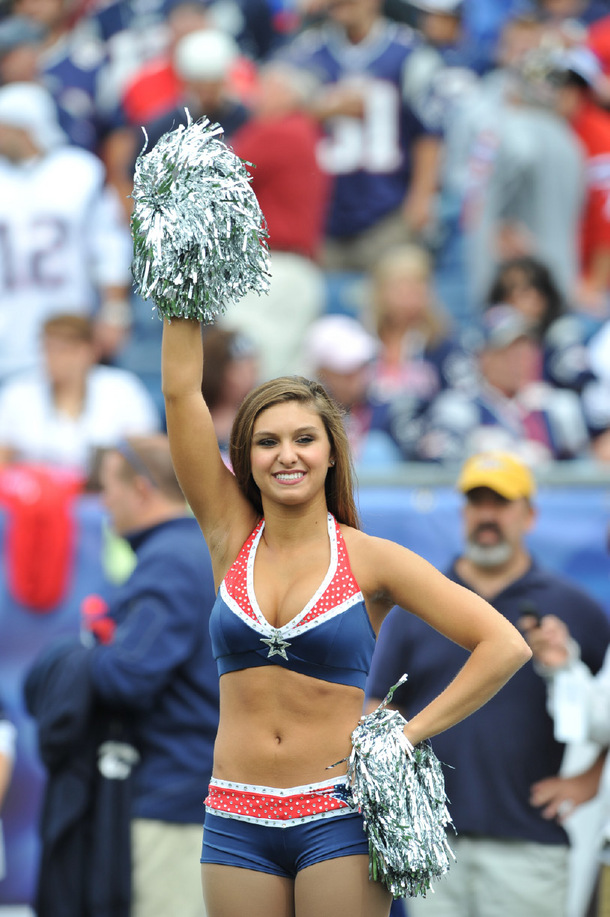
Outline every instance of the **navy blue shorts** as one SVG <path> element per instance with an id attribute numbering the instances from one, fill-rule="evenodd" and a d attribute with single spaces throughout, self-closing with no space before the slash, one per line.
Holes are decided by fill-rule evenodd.
<path id="1" fill-rule="evenodd" d="M 201 862 L 240 867 L 284 877 L 294 878 L 299 871 L 318 862 L 339 857 L 354 855 L 364 855 L 368 857 L 369 850 L 361 813 L 353 812 L 331 818 L 315 820 L 283 828 L 246 822 L 206 812 L 205 816 Z"/>

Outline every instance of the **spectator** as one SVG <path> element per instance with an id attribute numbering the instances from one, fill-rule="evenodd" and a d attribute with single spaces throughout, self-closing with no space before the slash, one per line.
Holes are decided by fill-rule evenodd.
<path id="1" fill-rule="evenodd" d="M 88 476 L 96 449 L 113 447 L 127 435 L 148 435 L 159 431 L 160 419 L 155 406 L 139 379 L 129 371 L 95 364 L 94 323 L 85 316 L 58 313 L 45 321 L 42 330 L 44 364 L 41 370 L 8 381 L 0 391 L 0 464 L 10 461 L 29 462 L 66 467 Z"/>
<path id="2" fill-rule="evenodd" d="M 379 342 L 354 318 L 344 315 L 327 315 L 313 323 L 306 337 L 304 349 L 310 377 L 318 379 L 344 412 L 344 421 L 356 464 L 360 466 L 369 465 L 374 466 L 395 464 L 400 458 L 400 454 L 386 431 L 387 406 L 377 404 L 369 399 L 368 392 L 373 362 L 379 348 Z"/>
<path id="3" fill-rule="evenodd" d="M 209 26 L 209 18 L 205 8 L 198 0 L 180 0 L 168 10 L 165 22 L 167 35 L 163 52 L 144 62 L 130 77 L 123 89 L 121 97 L 121 107 L 127 123 L 138 128 L 142 125 L 161 117 L 178 106 L 183 90 L 183 86 L 174 66 L 174 54 L 177 43 L 184 37 L 192 32 L 204 29 Z"/>
<path id="4" fill-rule="evenodd" d="M 38 62 L 39 46 L 42 40 L 43 30 L 27 18 L 15 16 L 10 16 L 4 19 L 0 19 L 0 86 L 14 82 L 26 82 L 35 81 L 38 75 Z"/>
<path id="5" fill-rule="evenodd" d="M 104 142 L 110 130 L 114 127 L 118 98 L 108 77 L 106 52 L 103 44 L 79 29 L 74 17 L 74 4 L 69 0 L 14 0 L 12 12 L 29 20 L 44 30 L 44 36 L 39 57 L 39 68 L 42 81 L 53 97 L 58 107 L 60 125 L 72 144 L 97 154 L 102 154 Z"/>
<path id="6" fill-rule="evenodd" d="M 414 50 L 407 63 L 405 74 L 405 88 L 410 105 L 423 122 L 443 130 L 456 100 L 476 84 L 478 75 L 484 73 L 489 65 L 486 56 L 481 57 L 477 45 L 468 39 L 462 28 L 464 0 L 411 0 L 411 4 L 419 10 L 418 25 L 424 42 Z"/>
<path id="7" fill-rule="evenodd" d="M 90 152 L 65 145 L 65 138 L 58 125 L 53 101 L 44 88 L 30 83 L 13 83 L 0 89 L 0 381 L 40 363 L 39 330 L 46 317 L 58 311 L 95 315 L 95 333 L 100 355 L 111 356 L 127 334 L 130 318 L 127 296 L 130 282 L 131 240 L 116 198 L 104 185 L 104 170 L 99 160 Z"/>
<path id="8" fill-rule="evenodd" d="M 513 74 L 525 56 L 539 47 L 544 32 L 538 20 L 530 14 L 512 12 L 503 24 L 495 50 L 494 66 L 476 85 L 474 92 L 458 99 L 455 112 L 449 122 L 445 138 L 444 161 L 442 173 L 443 187 L 448 189 L 461 200 L 477 176 L 469 176 L 469 163 L 475 141 L 480 145 L 481 163 L 485 159 L 485 149 L 491 158 L 495 150 L 495 140 L 507 101 L 508 92 L 514 81 Z"/>
<path id="9" fill-rule="evenodd" d="M 564 295 L 569 298 L 575 291 L 579 273 L 577 251 L 579 221 L 584 198 L 584 157 L 579 143 L 564 120 L 556 111 L 557 91 L 552 83 L 553 63 L 549 53 L 535 50 L 522 60 L 510 94 L 494 118 L 474 139 L 469 162 L 470 183 L 465 199 L 465 246 L 470 289 L 477 303 L 482 304 L 497 263 L 509 257 L 526 254 L 541 258 L 551 269 Z"/>
<path id="10" fill-rule="evenodd" d="M 116 123 L 104 146 L 104 160 L 107 170 L 109 183 L 115 187 L 128 217 L 131 215 L 134 164 L 137 154 L 142 147 L 142 128 L 176 108 L 183 92 L 183 85 L 174 68 L 173 56 L 177 42 L 188 33 L 208 26 L 208 18 L 204 6 L 197 0 L 179 0 L 168 9 L 162 51 L 158 54 L 146 55 L 144 62 L 134 48 L 142 38 L 142 33 L 151 30 L 153 35 L 159 32 L 159 23 L 154 24 L 161 11 L 157 7 L 156 14 L 149 8 L 149 16 L 144 18 L 145 22 L 138 25 L 138 11 L 133 9 L 134 5 L 118 0 L 96 14 L 89 21 L 95 30 L 104 34 L 110 30 L 110 56 L 117 58 L 117 47 L 123 48 L 118 57 L 125 55 L 125 48 L 131 48 L 131 60 L 118 67 L 123 70 L 128 66 L 127 74 L 119 84 Z"/>
<path id="11" fill-rule="evenodd" d="M 513 70 L 527 53 L 538 47 L 542 32 L 540 24 L 532 15 L 508 11 L 495 47 L 494 68 L 452 97 L 444 127 L 444 146 L 438 206 L 439 231 L 432 237 L 435 244 L 435 266 L 436 284 L 449 311 L 459 327 L 469 332 L 477 327 L 481 303 L 474 295 L 466 256 L 467 240 L 465 230 L 471 219 L 476 219 L 476 211 L 469 214 L 469 206 L 477 197 L 476 189 L 485 185 L 487 174 L 496 154 L 497 138 L 500 132 L 512 79 Z M 464 4 L 464 22 L 472 5 Z M 484 54 L 486 46 L 480 45 Z"/>
<path id="12" fill-rule="evenodd" d="M 174 913 L 202 917 L 201 888 L 198 864 L 204 799 L 212 768 L 212 750 L 218 719 L 218 680 L 212 658 L 206 621 L 216 598 L 209 556 L 196 522 L 190 515 L 174 473 L 166 437 L 131 439 L 103 457 L 101 473 L 103 499 L 116 533 L 126 537 L 137 556 L 136 568 L 110 602 L 109 614 L 118 626 L 109 642 L 89 646 L 64 644 L 44 650 L 27 677 L 26 693 L 29 709 L 45 728 L 45 736 L 52 737 L 50 725 L 67 704 L 83 704 L 79 730 L 69 746 L 68 769 L 76 760 L 75 747 L 83 748 L 84 735 L 107 710 L 128 723 L 138 760 L 131 753 L 123 764 L 123 777 L 133 768 L 131 809 L 132 917 L 152 917 Z M 62 913 L 82 915 L 81 900 L 70 900 L 61 885 L 61 849 L 52 830 L 53 805 L 62 804 L 58 772 L 50 773 L 43 825 L 43 852 L 38 894 L 39 914 L 56 914 L 60 894 Z M 102 869 L 102 882 L 111 881 L 98 861 L 84 860 L 82 875 L 72 877 L 70 889 L 90 888 Z M 89 799 L 84 807 L 87 830 L 94 801 Z M 79 671 L 84 680 L 82 698 L 75 696 Z M 103 839 L 108 846 L 116 843 L 112 833 Z M 92 759 L 95 768 L 99 749 L 92 748 Z M 53 750 L 56 758 L 61 754 L 61 741 Z"/>
<path id="13" fill-rule="evenodd" d="M 539 779 L 558 773 L 565 747 L 554 738 L 552 721 L 547 712 L 545 684 L 529 663 L 486 707 L 447 734 L 433 738 L 434 751 L 447 766 L 445 773 L 446 789 L 457 834 L 449 839 L 457 858 L 449 873 L 436 884 L 434 895 L 409 901 L 409 917 L 427 914 L 458 917 L 497 915 L 504 917 L 565 917 L 568 880 L 568 836 L 560 823 L 546 819 L 530 801 L 530 789 Z M 474 455 L 462 468 L 457 486 L 465 498 L 463 513 L 465 545 L 448 576 L 485 598 L 515 625 L 526 611 L 543 615 L 549 610 L 566 622 L 580 646 L 582 657 L 595 672 L 600 668 L 610 637 L 610 625 L 604 610 L 581 589 L 540 567 L 527 548 L 526 537 L 535 522 L 534 496 L 536 483 L 526 465 L 508 453 Z M 395 694 L 395 702 L 407 718 L 436 693 L 446 674 L 459 671 L 465 651 L 451 644 L 441 646 L 437 634 L 424 631 L 420 623 L 396 608 L 389 616 L 380 633 L 367 690 L 372 707 L 406 670 L 409 681 Z"/>
<path id="14" fill-rule="evenodd" d="M 214 325 L 205 328 L 203 341 L 205 362 L 209 370 L 203 377 L 202 392 L 211 414 L 219 445 L 224 458 L 228 463 L 228 455 L 232 425 L 237 410 L 243 399 L 259 381 L 259 362 L 257 349 L 251 340 L 243 334 Z"/>
<path id="15" fill-rule="evenodd" d="M 447 317 L 436 298 L 433 286 L 433 261 L 424 248 L 411 244 L 391 249 L 377 261 L 371 273 L 372 289 L 372 318 L 382 346 L 373 366 L 371 394 L 378 402 L 390 401 L 407 391 L 427 403 L 446 387 L 456 387 L 471 393 L 476 386 L 476 371 L 473 357 L 462 348 L 451 333 Z"/>
<path id="16" fill-rule="evenodd" d="M 133 74 L 145 63 L 157 57 L 167 45 L 171 19 L 174 8 L 183 6 L 181 0 L 147 0 L 143 3 L 135 3 L 130 0 L 106 0 L 102 3 L 90 3 L 86 0 L 79 5 L 76 13 L 80 32 L 85 33 L 105 48 L 107 57 L 106 77 L 110 79 L 119 99 Z M 198 5 L 197 0 L 191 0 L 191 6 Z"/>
<path id="17" fill-rule="evenodd" d="M 268 295 L 262 298 L 254 293 L 227 305 L 225 324 L 242 331 L 255 341 L 261 360 L 261 379 L 302 371 L 302 341 L 308 327 L 324 311 L 325 299 L 324 277 L 317 263 L 322 238 L 329 183 L 316 161 L 316 147 L 319 137 L 317 124 L 305 110 L 312 82 L 308 74 L 276 61 L 261 68 L 257 91 L 253 99 L 253 116 L 231 139 L 231 146 L 242 159 L 252 164 L 252 186 L 267 221 L 271 259 L 271 277 Z"/>
<path id="18" fill-rule="evenodd" d="M 239 56 L 239 48 L 230 36 L 220 31 L 206 28 L 186 35 L 176 44 L 174 65 L 184 87 L 180 102 L 174 109 L 147 125 L 150 146 L 154 146 L 161 135 L 181 124 L 186 124 L 185 106 L 189 109 L 194 121 L 205 116 L 212 122 L 218 122 L 223 127 L 225 138 L 230 138 L 247 120 L 249 112 L 232 91 L 230 84 L 230 73 Z"/>
<path id="19" fill-rule="evenodd" d="M 568 389 L 559 390 L 536 378 L 539 354 L 526 320 L 510 305 L 496 305 L 485 312 L 482 318 L 482 338 L 478 353 L 478 361 L 481 378 L 478 391 L 474 397 L 454 388 L 440 393 L 427 410 L 417 439 L 412 435 L 409 441 L 400 443 L 404 449 L 413 450 L 418 458 L 426 460 L 464 460 L 469 454 L 490 449 L 503 449 L 515 452 L 531 464 L 542 464 L 555 459 L 570 459 L 586 455 L 589 443 L 588 431 L 578 394 Z"/>
<path id="20" fill-rule="evenodd" d="M 319 162 L 333 180 L 323 256 L 323 265 L 330 270 L 364 271 L 368 269 L 384 249 L 421 233 L 429 223 L 437 181 L 440 141 L 421 122 L 405 101 L 403 91 L 405 67 L 416 44 L 412 30 L 385 19 L 380 12 L 380 0 L 343 0 L 328 5 L 328 19 L 320 27 L 307 30 L 294 40 L 285 53 L 292 63 L 313 73 L 322 84 L 313 98 L 311 110 L 324 126 L 326 134 L 318 149 Z"/>
<path id="21" fill-rule="evenodd" d="M 502 303 L 511 305 L 522 314 L 528 323 L 532 334 L 541 349 L 541 359 L 540 376 L 554 386 L 582 391 L 584 385 L 594 378 L 586 345 L 586 329 L 579 315 L 569 310 L 551 272 L 543 262 L 528 255 L 508 259 L 500 263 L 493 278 L 487 298 L 487 306 L 493 306 Z"/>
<path id="22" fill-rule="evenodd" d="M 559 86 L 558 107 L 585 149 L 587 182 L 580 241 L 580 282 L 575 304 L 596 318 L 605 316 L 610 284 L 610 214 L 608 210 L 608 197 L 610 193 L 610 114 L 601 108 L 595 95 L 596 86 L 602 75 L 600 63 L 592 51 L 584 47 L 573 47 L 559 57 L 560 72 L 556 76 Z"/>
<path id="23" fill-rule="evenodd" d="M 235 75 L 252 66 L 240 54 L 238 46 L 227 33 L 209 27 L 204 9 L 198 3 L 179 3 L 172 15 L 173 32 L 168 59 L 164 59 L 158 66 L 152 62 L 127 90 L 122 104 L 130 124 L 113 132 L 110 148 L 111 162 L 110 178 L 121 194 L 127 214 L 131 213 L 131 194 L 136 157 L 142 148 L 144 128 L 148 148 L 152 148 L 164 134 L 187 122 L 186 107 L 194 120 L 204 117 L 221 124 L 226 140 L 247 120 L 249 113 L 236 89 L 241 78 Z"/>
<path id="24" fill-rule="evenodd" d="M 15 751 L 15 728 L 8 718 L 2 705 L 0 702 L 0 813 L 10 782 L 13 766 Z M 4 850 L 1 818 L 0 821 L 0 881 L 4 878 L 6 870 L 5 865 Z"/>
<path id="25" fill-rule="evenodd" d="M 503 31 L 507 23 L 513 21 L 522 16 L 532 16 L 535 11 L 533 4 L 526 0 L 505 0 L 501 5 L 493 0 L 465 0 L 463 14 L 463 26 L 465 31 L 478 46 L 482 54 L 487 53 L 490 69 L 495 65 L 498 43 L 502 41 Z"/>
<path id="26" fill-rule="evenodd" d="M 541 807 L 545 818 L 556 818 L 562 823 L 579 806 L 595 797 L 601 787 L 610 739 L 610 652 L 606 653 L 603 666 L 595 676 L 580 658 L 579 648 L 573 639 L 567 626 L 553 614 L 548 614 L 538 622 L 526 618 L 522 626 L 534 653 L 534 664 L 547 683 L 549 711 L 553 717 L 556 737 L 561 741 L 576 742 L 590 741 L 601 746 L 600 753 L 584 771 L 568 776 L 547 777 L 533 786 L 532 796 L 534 803 Z M 610 825 L 607 818 L 599 838 L 599 872 L 587 916 L 602 917 L 610 902 L 608 879 L 610 875 L 607 853 L 610 842 Z"/>

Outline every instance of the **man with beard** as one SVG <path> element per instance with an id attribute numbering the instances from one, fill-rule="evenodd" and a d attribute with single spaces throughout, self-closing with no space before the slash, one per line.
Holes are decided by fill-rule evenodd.
<path id="1" fill-rule="evenodd" d="M 543 778 L 559 773 L 565 746 L 554 738 L 553 723 L 546 706 L 546 684 L 530 662 L 482 709 L 432 741 L 435 752 L 445 766 L 446 790 L 457 835 L 448 838 L 458 860 L 436 885 L 433 896 L 409 900 L 409 917 L 448 917 L 566 917 L 568 886 L 568 836 L 563 826 L 531 803 L 532 787 Z M 515 625 L 529 615 L 532 623 L 551 612 L 566 624 L 581 650 L 581 657 L 594 673 L 600 668 L 610 637 L 610 624 L 602 608 L 581 589 L 539 565 L 529 552 L 524 539 L 535 523 L 535 482 L 527 466 L 510 453 L 493 452 L 476 454 L 465 462 L 456 487 L 465 497 L 463 516 L 465 542 L 463 553 L 452 564 L 448 576 L 488 600 Z M 366 691 L 373 708 L 405 671 L 409 681 L 395 693 L 394 701 L 406 718 L 438 694 L 439 686 L 462 666 L 467 650 L 443 640 L 415 617 L 393 609 L 381 630 Z"/>

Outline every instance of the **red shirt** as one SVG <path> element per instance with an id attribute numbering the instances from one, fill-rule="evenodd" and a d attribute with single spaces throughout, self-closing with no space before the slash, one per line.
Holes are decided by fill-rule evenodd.
<path id="1" fill-rule="evenodd" d="M 154 120 L 176 107 L 182 95 L 183 87 L 173 68 L 169 58 L 163 57 L 151 61 L 143 66 L 125 88 L 122 99 L 122 106 L 129 123 L 139 126 Z"/>
<path id="2" fill-rule="evenodd" d="M 139 126 L 157 119 L 179 106 L 184 96 L 184 86 L 174 69 L 170 58 L 163 56 L 149 62 L 140 69 L 126 86 L 121 101 L 127 119 L 131 124 Z M 255 65 L 247 58 L 241 55 L 232 67 L 228 80 L 231 91 L 237 95 L 241 101 L 247 104 L 253 91 L 256 77 Z"/>
<path id="3" fill-rule="evenodd" d="M 587 101 L 572 121 L 572 127 L 584 146 L 586 157 L 587 192 L 581 226 L 581 267 L 585 277 L 588 272 L 593 254 L 598 249 L 603 248 L 610 249 L 610 115 L 592 101 Z"/>
<path id="4" fill-rule="evenodd" d="M 314 121 L 300 112 L 279 118 L 271 119 L 251 119 L 233 136 L 231 144 L 237 155 L 254 164 L 252 186 L 267 222 L 270 250 L 294 252 L 309 257 L 316 255 L 323 233 L 328 193 L 328 179 L 317 164 L 316 148 L 319 137 L 319 129 Z"/>

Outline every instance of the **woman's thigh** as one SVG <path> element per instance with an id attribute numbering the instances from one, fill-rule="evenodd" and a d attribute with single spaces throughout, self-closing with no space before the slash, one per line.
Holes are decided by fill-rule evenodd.
<path id="1" fill-rule="evenodd" d="M 244 868 L 207 863 L 202 865 L 202 885 L 207 917 L 275 917 L 294 917 L 294 883 L 292 879 Z"/>
<path id="2" fill-rule="evenodd" d="M 299 872 L 295 881 L 295 917 L 388 917 L 392 899 L 390 893 L 379 883 L 370 881 L 368 855 L 354 855 L 326 860 L 311 866 Z"/>

